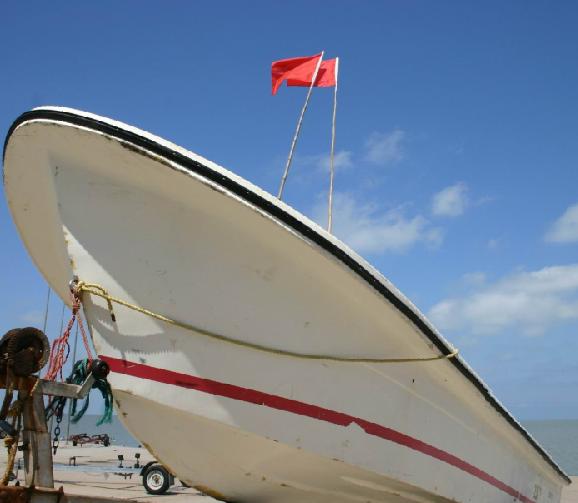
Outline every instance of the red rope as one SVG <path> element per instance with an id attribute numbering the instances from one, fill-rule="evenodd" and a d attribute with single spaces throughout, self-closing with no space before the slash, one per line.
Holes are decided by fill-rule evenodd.
<path id="1" fill-rule="evenodd" d="M 45 377 L 48 380 L 55 380 L 60 374 L 60 379 L 63 380 L 62 370 L 68 358 L 69 352 L 69 345 L 68 340 L 75 322 L 77 322 L 81 332 L 85 349 L 90 363 L 93 359 L 89 343 L 81 317 L 79 313 L 81 306 L 81 299 L 77 292 L 72 292 L 72 316 L 62 334 L 57 338 L 53 342 L 49 359 L 49 365 Z"/>
<path id="2" fill-rule="evenodd" d="M 77 320 L 82 336 L 83 342 L 87 355 L 89 362 L 90 364 L 94 358 L 93 358 L 88 337 L 86 333 L 84 325 L 81 316 L 78 316 Z"/>

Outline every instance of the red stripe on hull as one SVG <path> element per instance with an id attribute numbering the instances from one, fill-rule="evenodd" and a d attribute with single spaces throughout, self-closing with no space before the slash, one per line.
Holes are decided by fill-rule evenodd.
<path id="1" fill-rule="evenodd" d="M 459 469 L 495 487 L 514 498 L 525 503 L 536 503 L 513 488 L 484 471 L 448 452 L 410 436 L 393 429 L 344 413 L 248 388 L 241 387 L 212 380 L 110 357 L 100 356 L 101 359 L 107 362 L 113 372 L 119 373 L 194 390 L 205 393 L 264 406 L 274 409 L 312 418 L 345 427 L 355 423 L 364 430 L 367 434 L 384 439 L 434 458 Z"/>

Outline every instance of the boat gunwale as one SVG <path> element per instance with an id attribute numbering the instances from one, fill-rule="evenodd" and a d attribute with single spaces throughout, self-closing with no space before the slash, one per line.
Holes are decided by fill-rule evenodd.
<path id="1" fill-rule="evenodd" d="M 449 355 L 453 351 L 442 337 L 411 305 L 389 288 L 387 284 L 369 270 L 336 238 L 329 239 L 309 224 L 301 214 L 294 210 L 295 215 L 283 208 L 285 204 L 271 196 L 267 198 L 253 190 L 246 181 L 237 175 L 237 180 L 207 165 L 185 153 L 177 151 L 178 146 L 165 145 L 147 135 L 154 136 L 141 130 L 113 120 L 89 115 L 80 115 L 84 113 L 67 108 L 35 108 L 23 113 L 13 122 L 6 135 L 3 148 L 3 162 L 11 136 L 17 128 L 27 122 L 45 120 L 69 124 L 93 130 L 132 144 L 139 148 L 149 151 L 215 183 L 287 225 L 335 257 L 365 281 L 403 315 L 444 355 Z M 571 484 L 571 479 L 527 431 L 496 398 L 485 384 L 461 358 L 455 357 L 447 359 L 481 394 L 486 401 L 527 441 L 567 484 Z"/>

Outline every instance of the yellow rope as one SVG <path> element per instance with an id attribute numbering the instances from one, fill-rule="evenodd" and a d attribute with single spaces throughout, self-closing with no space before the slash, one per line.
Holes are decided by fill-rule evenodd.
<path id="1" fill-rule="evenodd" d="M 41 380 L 38 376 L 34 384 L 30 390 L 29 392 L 29 396 L 32 396 L 36 391 L 41 381 Z"/>
<path id="2" fill-rule="evenodd" d="M 18 443 L 21 427 L 21 415 L 24 404 L 24 401 L 28 400 L 32 396 L 31 392 L 25 400 L 19 399 L 13 402 L 8 413 L 8 417 L 13 417 L 13 426 L 16 430 L 16 436 L 11 436 L 9 435 L 4 438 L 4 444 L 8 452 L 5 471 L 0 481 L 0 486 L 4 486 L 8 485 L 12 474 L 18 450 Z M 38 378 L 32 389 L 35 390 L 40 380 Z"/>
<path id="3" fill-rule="evenodd" d="M 18 445 L 21 429 L 22 412 L 27 400 L 31 400 L 39 385 L 41 380 L 37 377 L 35 382 L 25 398 L 19 398 L 12 403 L 6 413 L 6 418 L 12 418 L 12 425 L 16 431 L 15 436 L 7 435 L 4 439 L 4 444 L 8 452 L 5 470 L 0 480 L 0 486 L 7 486 L 10 481 L 13 471 L 18 449 Z M 14 387 L 14 376 L 8 371 L 7 378 L 7 395 L 8 389 L 12 390 Z"/>
<path id="4" fill-rule="evenodd" d="M 454 358 L 458 353 L 457 349 L 448 354 L 429 357 L 403 358 L 374 358 L 352 357 L 342 357 L 329 355 L 301 353 L 278 349 L 232 338 L 205 330 L 201 328 L 167 317 L 110 295 L 105 288 L 97 284 L 78 281 L 73 289 L 77 294 L 88 293 L 105 299 L 114 322 L 115 318 L 112 303 L 118 304 L 140 313 L 161 321 L 187 330 L 196 332 L 207 337 L 242 347 L 278 355 L 313 360 L 322 360 L 351 363 L 401 363 L 433 361 Z"/>
<path id="5" fill-rule="evenodd" d="M 4 443 L 8 451 L 8 456 L 4 473 L 0 482 L 0 486 L 6 486 L 9 482 L 12 475 L 18 448 L 18 442 L 16 438 L 8 436 L 4 439 Z"/>

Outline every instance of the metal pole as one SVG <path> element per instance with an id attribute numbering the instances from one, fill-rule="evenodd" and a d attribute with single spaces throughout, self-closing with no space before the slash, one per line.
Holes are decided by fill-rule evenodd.
<path id="1" fill-rule="evenodd" d="M 49 308 L 49 304 L 50 300 L 51 290 L 50 286 L 48 286 L 48 290 L 46 304 L 44 317 L 43 328 L 43 332 L 46 333 L 47 324 Z"/>
<path id="2" fill-rule="evenodd" d="M 301 127 L 303 119 L 317 76 L 324 54 L 323 50 L 320 55 L 314 72 L 312 77 L 312 81 L 307 93 L 306 99 L 300 115 L 292 142 L 285 169 L 282 178 L 278 194 L 278 199 L 282 198 L 283 191 L 290 167 L 292 161 L 293 155 L 297 140 Z"/>
<path id="3" fill-rule="evenodd" d="M 333 108 L 332 129 L 331 149 L 330 156 L 330 182 L 328 204 L 328 232 L 332 232 L 332 209 L 333 201 L 334 179 L 334 151 L 335 143 L 336 121 L 337 98 L 338 82 L 338 74 L 339 58 L 336 58 L 335 67 L 335 77 L 334 100 Z"/>
<path id="4" fill-rule="evenodd" d="M 66 304 L 63 302 L 62 306 L 61 317 L 59 333 L 59 338 L 62 334 L 64 325 L 64 315 Z M 54 414 L 50 419 L 49 427 L 49 431 L 51 434 L 53 428 Z"/>
<path id="5" fill-rule="evenodd" d="M 70 436 L 70 426 L 72 407 L 72 400 L 69 400 L 68 412 L 67 416 L 66 439 L 67 443 Z M 79 327 L 77 322 L 74 341 L 73 350 L 73 358 L 72 360 L 73 366 L 76 362 L 76 357 L 78 337 Z"/>

